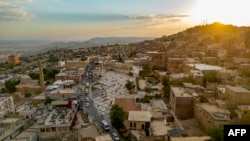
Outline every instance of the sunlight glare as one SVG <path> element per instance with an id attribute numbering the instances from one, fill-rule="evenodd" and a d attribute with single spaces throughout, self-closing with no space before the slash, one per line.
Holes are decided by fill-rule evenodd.
<path id="1" fill-rule="evenodd" d="M 199 0 L 194 8 L 191 13 L 191 19 L 196 23 L 200 24 L 205 21 L 207 20 L 207 23 L 218 22 L 220 22 L 226 24 L 231 24 L 239 26 L 246 26 L 250 25 L 250 18 L 248 14 L 249 12 L 250 14 L 250 9 L 248 5 L 250 4 L 250 1 L 246 0 Z"/>

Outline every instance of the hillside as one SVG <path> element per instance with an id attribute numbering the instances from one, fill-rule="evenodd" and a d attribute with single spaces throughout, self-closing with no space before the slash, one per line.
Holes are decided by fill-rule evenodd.
<path id="1" fill-rule="evenodd" d="M 197 48 L 197 49 L 201 48 L 205 48 L 210 45 L 215 44 L 220 44 L 220 47 L 227 49 L 239 47 L 237 46 L 243 46 L 249 49 L 250 49 L 250 27 L 240 27 L 232 25 L 221 24 L 221 23 L 216 22 L 211 24 L 192 27 L 178 33 L 171 35 L 167 36 L 163 36 L 150 41 L 145 41 L 138 43 L 132 45 L 135 46 L 145 46 L 145 44 L 148 44 L 152 50 L 167 50 L 175 48 Z"/>

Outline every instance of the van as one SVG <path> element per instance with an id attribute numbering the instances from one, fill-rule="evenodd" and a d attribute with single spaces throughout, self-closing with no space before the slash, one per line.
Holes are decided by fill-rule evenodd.
<path id="1" fill-rule="evenodd" d="M 110 128 L 108 122 L 106 120 L 102 120 L 101 123 L 102 127 L 105 131 L 109 131 Z"/>

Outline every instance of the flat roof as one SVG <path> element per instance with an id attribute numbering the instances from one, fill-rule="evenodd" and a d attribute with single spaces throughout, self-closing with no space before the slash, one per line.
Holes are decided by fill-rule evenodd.
<path id="1" fill-rule="evenodd" d="M 151 114 L 149 111 L 129 111 L 128 121 L 139 121 L 150 122 L 151 120 L 152 115 Z"/>
<path id="2" fill-rule="evenodd" d="M 160 120 L 162 121 L 154 120 L 156 121 L 152 121 L 150 124 L 150 128 L 152 132 L 153 135 L 155 136 L 166 135 L 168 130 L 172 129 L 174 128 L 170 128 L 172 127 L 166 125 L 166 122 L 163 122 L 167 120 Z"/>
<path id="3" fill-rule="evenodd" d="M 203 73 L 199 70 L 190 70 L 190 73 L 194 75 L 195 76 L 203 76 Z"/>
<path id="4" fill-rule="evenodd" d="M 1 120 L 0 123 L 13 123 L 17 122 L 20 118 L 6 118 L 8 119 Z"/>
<path id="5" fill-rule="evenodd" d="M 64 88 L 60 89 L 57 89 L 50 92 L 52 94 L 76 94 L 76 88 Z"/>
<path id="6" fill-rule="evenodd" d="M 206 70 L 222 70 L 222 68 L 218 66 L 216 66 L 205 64 L 187 64 L 188 66 L 193 67 L 196 69 L 203 71 Z"/>
<path id="7" fill-rule="evenodd" d="M 152 102 L 152 107 L 154 108 L 167 109 L 168 109 L 164 101 L 162 100 L 154 100 L 150 101 Z"/>
<path id="8" fill-rule="evenodd" d="M 227 85 L 226 88 L 234 92 L 239 93 L 249 93 L 250 95 L 250 91 L 240 86 L 233 86 Z"/>
<path id="9" fill-rule="evenodd" d="M 194 85 L 191 83 L 183 82 L 184 87 L 193 88 L 194 88 Z"/>
<path id="10" fill-rule="evenodd" d="M 208 141 L 209 139 L 209 141 L 212 139 L 208 136 L 203 136 L 199 137 L 171 137 L 170 141 Z"/>
<path id="11" fill-rule="evenodd" d="M 32 98 L 33 99 L 46 99 L 46 96 L 44 95 L 38 95 Z"/>
<path id="12" fill-rule="evenodd" d="M 67 93 L 76 93 L 76 89 L 72 88 L 71 89 L 67 88 L 69 89 L 60 89 L 59 92 L 60 94 Z"/>
<path id="13" fill-rule="evenodd" d="M 185 77 L 188 77 L 190 75 L 186 73 L 178 73 L 176 74 L 170 74 L 170 78 L 177 79 Z"/>
<path id="14" fill-rule="evenodd" d="M 68 83 L 75 83 L 74 80 L 58 80 L 53 83 L 55 85 L 60 85 Z"/>
<path id="15" fill-rule="evenodd" d="M 212 105 L 208 103 L 200 103 L 199 105 L 206 111 L 214 118 L 220 120 L 230 120 L 230 114 L 229 110 L 225 108 L 221 108 L 216 105 Z"/>
<path id="16" fill-rule="evenodd" d="M 172 87 L 173 92 L 176 98 L 177 97 L 194 97 L 190 94 L 185 92 L 185 88 L 181 87 Z"/>
<path id="17" fill-rule="evenodd" d="M 148 51 L 145 53 L 160 53 L 157 51 Z"/>
<path id="18" fill-rule="evenodd" d="M 250 105 L 238 105 L 237 108 L 244 110 L 250 110 Z"/>
<path id="19" fill-rule="evenodd" d="M 119 105 L 123 108 L 125 112 L 134 111 L 139 111 L 141 110 L 141 106 L 140 104 L 136 104 L 136 100 L 133 98 L 115 98 L 115 102 L 114 103 Z"/>
<path id="20" fill-rule="evenodd" d="M 168 60 L 174 60 L 183 61 L 187 59 L 185 58 L 168 58 Z"/>
<path id="21" fill-rule="evenodd" d="M 113 141 L 113 140 L 109 134 L 105 134 L 107 135 L 103 135 L 101 136 L 95 137 L 95 141 Z"/>
<path id="22" fill-rule="evenodd" d="M 46 119 L 44 121 L 44 125 L 55 125 L 66 124 L 70 124 L 70 123 L 72 119 L 73 114 L 73 110 L 66 107 L 62 107 L 58 108 L 55 108 L 48 114 Z"/>
<path id="23" fill-rule="evenodd" d="M 68 105 L 68 101 L 52 101 L 51 104 L 53 106 L 64 105 Z"/>

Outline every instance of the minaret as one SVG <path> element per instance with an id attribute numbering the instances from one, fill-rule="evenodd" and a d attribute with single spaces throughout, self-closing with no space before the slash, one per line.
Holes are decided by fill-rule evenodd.
<path id="1" fill-rule="evenodd" d="M 61 49 L 61 61 L 64 61 L 64 51 L 65 50 Z"/>
<path id="2" fill-rule="evenodd" d="M 44 80 L 43 67 L 40 60 L 38 62 L 39 71 L 40 83 L 40 84 L 42 92 L 45 90 L 44 84 Z"/>

